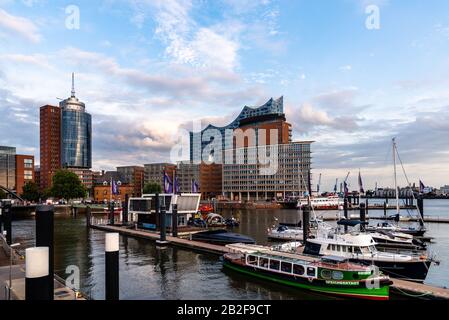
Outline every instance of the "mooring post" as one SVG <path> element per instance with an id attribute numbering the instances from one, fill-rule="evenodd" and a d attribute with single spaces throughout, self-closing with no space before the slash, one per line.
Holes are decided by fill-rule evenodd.
<path id="1" fill-rule="evenodd" d="M 369 202 L 367 197 L 365 201 L 365 205 L 366 217 L 370 216 L 369 215 Z"/>
<path id="2" fill-rule="evenodd" d="M 343 210 L 344 208 L 344 215 L 345 219 L 348 219 L 349 218 L 348 213 L 348 199 L 346 196 L 344 199 Z M 345 233 L 346 233 L 348 229 L 346 225 L 344 227 Z"/>
<path id="3" fill-rule="evenodd" d="M 106 233 L 105 238 L 105 294 L 106 300 L 119 300 L 119 233 Z"/>
<path id="4" fill-rule="evenodd" d="M 49 259 L 49 247 L 36 247 L 32 248 L 28 248 L 24 251 L 26 256 L 25 263 L 25 300 L 45 300 L 49 301 L 53 300 L 53 291 L 49 290 L 53 287 L 53 278 L 50 282 Z"/>
<path id="5" fill-rule="evenodd" d="M 302 211 L 303 213 L 303 245 L 305 245 L 307 241 L 309 234 L 310 216 L 310 207 L 307 203 L 307 205 L 305 205 Z"/>
<path id="6" fill-rule="evenodd" d="M 47 205 L 41 205 L 36 208 L 35 224 L 36 226 L 36 247 L 48 247 L 48 260 L 47 262 L 49 270 L 49 290 L 49 295 L 53 296 L 54 290 L 54 207 Z"/>
<path id="7" fill-rule="evenodd" d="M 0 233 L 4 232 L 3 231 L 3 200 L 2 202 L 0 198 Z"/>
<path id="8" fill-rule="evenodd" d="M 172 233 L 173 237 L 177 237 L 178 235 L 178 219 L 177 208 L 177 204 L 173 204 L 172 207 Z"/>
<path id="9" fill-rule="evenodd" d="M 109 213 L 109 223 L 110 225 L 114 225 L 115 220 L 114 217 L 114 202 L 112 201 L 110 202 Z"/>
<path id="10" fill-rule="evenodd" d="M 160 209 L 161 222 L 160 227 L 161 228 L 160 233 L 160 240 L 161 242 L 165 242 L 166 240 L 166 213 L 165 206 L 161 206 Z"/>
<path id="11" fill-rule="evenodd" d="M 11 201 L 10 203 L 9 201 L 4 204 L 3 209 L 3 213 L 4 231 L 6 234 L 6 241 L 8 245 L 12 245 L 12 208 Z"/>
<path id="12" fill-rule="evenodd" d="M 387 202 L 384 202 L 383 206 L 384 210 L 384 218 L 387 218 Z"/>
<path id="13" fill-rule="evenodd" d="M 365 203 L 360 203 L 360 219 L 362 223 L 361 222 L 360 228 L 361 232 L 365 232 L 366 230 L 365 224 L 366 220 Z"/>
<path id="14" fill-rule="evenodd" d="M 122 202 L 122 221 L 123 225 L 127 225 L 128 223 L 128 209 L 129 195 L 127 194 L 125 194 L 124 206 Z"/>
<path id="15" fill-rule="evenodd" d="M 89 228 L 91 226 L 92 222 L 91 219 L 92 221 L 92 214 L 91 210 L 92 211 L 90 206 L 87 206 L 86 209 L 86 226 Z"/>
<path id="16" fill-rule="evenodd" d="M 421 226 L 424 226 L 424 200 L 422 196 L 419 196 L 417 202 L 417 204 L 420 216 L 421 216 L 421 218 L 419 222 Z"/>

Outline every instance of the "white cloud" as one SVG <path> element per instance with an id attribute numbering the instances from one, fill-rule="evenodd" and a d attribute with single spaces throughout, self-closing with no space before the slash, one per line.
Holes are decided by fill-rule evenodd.
<path id="1" fill-rule="evenodd" d="M 0 8 L 0 28 L 2 28 L 10 31 L 21 36 L 34 43 L 38 43 L 41 41 L 42 37 L 36 25 L 30 20 L 26 18 L 12 15 Z"/>

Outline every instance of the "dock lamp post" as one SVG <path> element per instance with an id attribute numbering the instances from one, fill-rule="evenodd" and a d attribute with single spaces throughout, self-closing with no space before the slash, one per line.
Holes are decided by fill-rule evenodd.
<path id="1" fill-rule="evenodd" d="M 49 247 L 35 247 L 26 249 L 26 260 L 25 264 L 26 268 L 25 281 L 25 300 L 44 300 L 48 301 L 53 300 L 53 293 L 50 295 L 49 276 Z"/>
<path id="2" fill-rule="evenodd" d="M 105 238 L 105 294 L 106 300 L 119 300 L 119 233 L 106 233 Z"/>

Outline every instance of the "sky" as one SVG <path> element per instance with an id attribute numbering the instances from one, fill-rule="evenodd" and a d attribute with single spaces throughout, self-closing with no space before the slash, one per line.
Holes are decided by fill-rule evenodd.
<path id="1" fill-rule="evenodd" d="M 393 185 L 391 139 L 396 136 L 400 156 L 410 182 L 422 179 L 426 185 L 438 187 L 449 183 L 449 4 L 447 0 L 208 0 L 100 0 L 96 1 L 0 0 L 0 145 L 16 146 L 18 153 L 34 154 L 39 163 L 39 107 L 46 104 L 56 105 L 71 93 L 71 73 L 75 72 L 76 94 L 93 116 L 93 169 L 112 169 L 120 165 L 136 165 L 169 160 L 170 151 L 176 143 L 180 130 L 192 127 L 192 121 L 222 125 L 229 123 L 245 105 L 258 106 L 273 98 L 283 96 L 287 120 L 293 125 L 293 140 L 312 140 L 314 178 L 322 174 L 322 190 L 331 190 L 337 177 L 341 182 L 349 171 L 348 183 L 356 189 L 358 170 L 362 173 L 365 189 Z M 406 185 L 404 175 L 399 175 L 399 185 Z"/>

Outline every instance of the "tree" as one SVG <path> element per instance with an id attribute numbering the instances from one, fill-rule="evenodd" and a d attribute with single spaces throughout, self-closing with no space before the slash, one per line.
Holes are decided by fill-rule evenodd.
<path id="1" fill-rule="evenodd" d="M 0 189 L 0 199 L 6 199 L 7 198 L 7 194 L 2 190 L 4 189 Z"/>
<path id="2" fill-rule="evenodd" d="M 34 202 L 38 202 L 41 197 L 41 194 L 37 185 L 35 182 L 29 181 L 31 182 L 27 182 L 23 187 L 23 191 L 21 195 L 23 199 Z"/>
<path id="3" fill-rule="evenodd" d="M 149 194 L 162 193 L 162 189 L 160 185 L 161 184 L 159 184 L 155 182 L 151 182 L 146 184 L 145 185 L 143 189 L 143 193 L 145 194 Z"/>
<path id="4" fill-rule="evenodd" d="M 69 201 L 73 199 L 86 197 L 87 191 L 78 176 L 74 173 L 67 170 L 58 170 L 53 177 L 52 184 L 50 191 L 50 195 L 56 198 L 63 199 Z"/>

